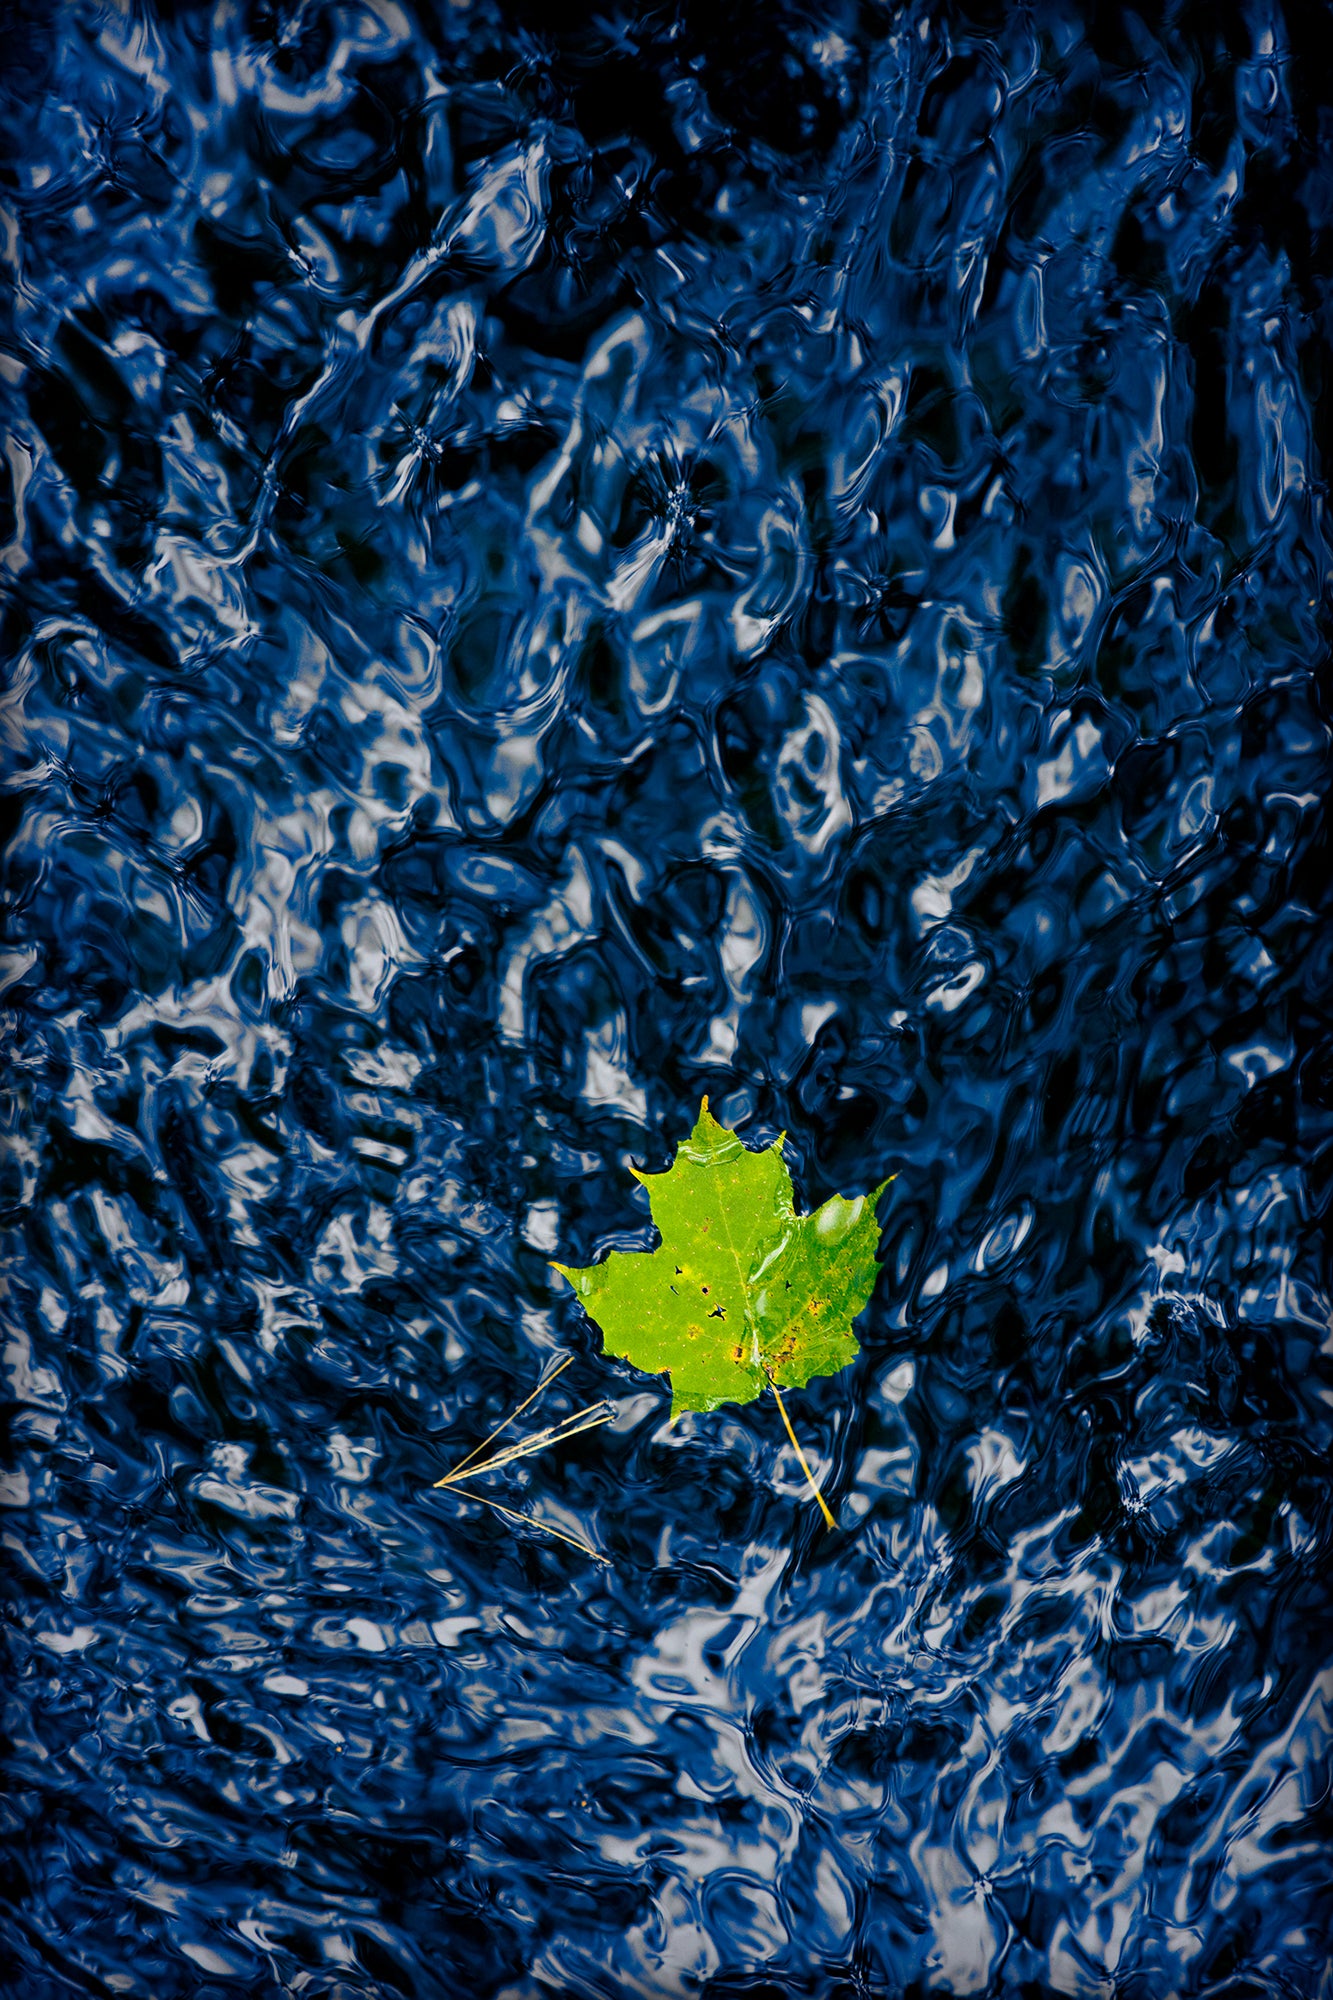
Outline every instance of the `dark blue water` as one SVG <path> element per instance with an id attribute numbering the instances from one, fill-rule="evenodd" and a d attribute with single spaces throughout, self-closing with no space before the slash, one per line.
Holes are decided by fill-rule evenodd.
<path id="1" fill-rule="evenodd" d="M 33 5 L 5 12 L 3 108 L 6 1236 L 5 1694 L 6 1994 L 504 2000 L 938 1995 L 1326 2000 L 1333 1991 L 1331 1142 L 1327 408 L 1333 328 L 1333 139 L 1319 6 L 942 8 L 833 1 L 588 7 L 466 0 Z M 666 1385 L 612 1360 L 549 1265 L 653 1241 L 632 1165 L 665 1167 L 704 1095 L 754 1145 L 783 1131 L 803 1205 L 896 1175 L 861 1361 L 790 1399 L 840 1525 L 826 1534 L 770 1401 L 668 1425 Z M 476 1489 L 604 1557 L 431 1485 L 571 1350 L 534 1422 L 610 1396 L 617 1420 Z"/>

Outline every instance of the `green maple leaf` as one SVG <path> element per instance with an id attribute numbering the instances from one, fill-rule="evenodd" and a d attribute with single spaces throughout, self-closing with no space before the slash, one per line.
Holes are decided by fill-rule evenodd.
<path id="1" fill-rule="evenodd" d="M 601 1328 L 607 1350 L 646 1372 L 670 1372 L 673 1414 L 755 1399 L 769 1384 L 801 1388 L 812 1376 L 836 1373 L 860 1352 L 851 1324 L 868 1302 L 875 1278 L 879 1227 L 875 1210 L 887 1181 L 865 1196 L 834 1196 L 811 1214 L 797 1216 L 780 1137 L 771 1147 L 753 1152 L 709 1114 L 705 1097 L 694 1131 L 678 1145 L 674 1166 L 660 1175 L 634 1174 L 646 1186 L 662 1245 L 651 1253 L 612 1251 L 600 1264 L 581 1268 L 553 1265 L 573 1286 L 590 1318 Z"/>

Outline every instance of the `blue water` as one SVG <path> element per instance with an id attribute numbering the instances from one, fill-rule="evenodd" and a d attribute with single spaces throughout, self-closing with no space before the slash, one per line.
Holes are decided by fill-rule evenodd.
<path id="1" fill-rule="evenodd" d="M 1326 2000 L 1333 1994 L 1330 1177 L 1329 532 L 1323 481 L 1333 319 L 1333 136 L 1319 7 L 925 7 L 842 0 L 592 8 L 502 0 L 32 4 L 7 9 L 2 71 L 6 1047 L 5 1994 L 32 1996 L 753 2000 L 941 1995 Z M 802 1205 L 896 1175 L 860 1361 L 789 1400 L 839 1523 L 826 1533 L 770 1399 L 669 1425 L 666 1384 L 612 1359 L 549 1264 L 653 1242 L 634 1166 L 665 1167 L 703 1096 L 754 1145 L 785 1133 Z M 616 1420 L 476 1488 L 529 1523 L 432 1487 L 568 1352 L 576 1358 L 526 1423 L 610 1397 Z"/>

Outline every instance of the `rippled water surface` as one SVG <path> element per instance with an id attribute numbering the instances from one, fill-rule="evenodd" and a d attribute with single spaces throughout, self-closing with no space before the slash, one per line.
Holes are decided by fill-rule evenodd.
<path id="1" fill-rule="evenodd" d="M 899 8 L 858 0 L 579 5 L 495 0 L 32 4 L 7 8 L 3 65 L 5 843 L 5 1726 L 6 1994 L 507 2000 L 942 1995 L 1327 2000 L 1331 1992 L 1330 1195 L 1329 545 L 1319 443 L 1333 329 L 1333 134 L 1319 5 Z M 770 1399 L 669 1425 L 666 1384 L 612 1359 L 550 1266 L 654 1241 L 633 1166 L 663 1168 L 703 1096 L 753 1145 L 786 1135 L 802 1205 L 896 1174 L 860 1360 L 789 1400 L 839 1522 L 826 1534 Z M 569 1351 L 535 1422 L 609 1395 L 617 1419 L 476 1488 L 598 1553 L 431 1486 Z"/>

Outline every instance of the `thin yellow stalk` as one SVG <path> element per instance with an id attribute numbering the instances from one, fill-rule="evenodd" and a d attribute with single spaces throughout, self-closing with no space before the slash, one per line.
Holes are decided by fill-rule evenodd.
<path id="1" fill-rule="evenodd" d="M 565 1542 L 603 1564 L 609 1566 L 609 1559 L 581 1538 L 554 1527 L 534 1516 L 526 1515 L 478 1495 L 467 1495 L 468 1500 L 488 1507 L 513 1521 L 534 1527 Z"/>
<path id="2" fill-rule="evenodd" d="M 471 1477 L 484 1468 L 491 1468 L 514 1457 L 525 1456 L 560 1438 L 568 1425 L 590 1412 L 581 1411 L 572 1416 L 518 1440 L 477 1465 L 470 1465 L 457 1472 L 447 1475 L 444 1483 L 460 1478 Z M 590 1410 L 601 1406 L 589 1406 Z"/>
<path id="3" fill-rule="evenodd" d="M 560 1424 L 534 1434 L 477 1465 L 466 1466 L 434 1483 L 438 1487 L 447 1487 L 478 1477 L 564 1441 L 586 1430 L 612 1421 L 615 1412 L 600 1405 L 592 1405 Z M 586 1420 L 578 1423 L 574 1417 L 582 1417 Z"/>
<path id="4" fill-rule="evenodd" d="M 823 1514 L 827 1527 L 832 1530 L 836 1525 L 835 1519 L 824 1499 L 822 1492 L 793 1429 L 784 1403 L 776 1383 L 770 1375 L 769 1380 L 789 1438 L 814 1496 Z"/>
<path id="5" fill-rule="evenodd" d="M 570 1365 L 575 1357 L 571 1354 L 565 1357 L 551 1372 L 543 1377 L 533 1391 L 485 1440 L 466 1455 L 438 1485 L 442 1485 L 459 1473 L 484 1451 L 503 1431 L 529 1408 L 552 1382 Z"/>

